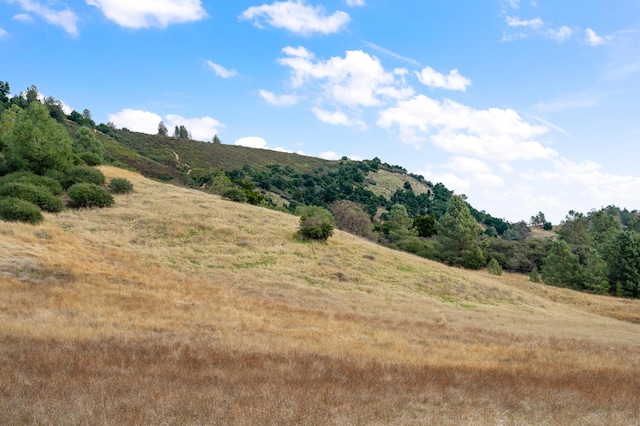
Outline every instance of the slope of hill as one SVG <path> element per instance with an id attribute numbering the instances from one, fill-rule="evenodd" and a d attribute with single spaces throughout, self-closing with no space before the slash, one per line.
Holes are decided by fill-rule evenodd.
<path id="1" fill-rule="evenodd" d="M 456 269 L 385 248 L 338 231 L 326 244 L 297 242 L 292 236 L 297 228 L 297 218 L 280 212 L 229 202 L 205 193 L 158 183 L 120 169 L 103 167 L 107 177 L 126 177 L 134 183 L 135 194 L 117 197 L 115 208 L 73 211 L 48 216 L 39 227 L 0 222 L 0 391 L 0 416 L 6 424 L 78 423 L 101 424 L 554 424 L 638 424 L 640 420 L 640 327 L 637 323 L 640 302 L 587 295 L 531 283 L 516 275 L 498 277 Z"/>

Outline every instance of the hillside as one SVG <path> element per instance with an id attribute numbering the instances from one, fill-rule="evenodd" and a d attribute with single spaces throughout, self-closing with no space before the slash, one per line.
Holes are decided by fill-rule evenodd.
<path id="1" fill-rule="evenodd" d="M 326 244 L 298 242 L 291 237 L 299 225 L 296 217 L 277 211 L 226 201 L 215 195 L 159 183 L 118 168 L 102 167 L 108 178 L 125 177 L 134 183 L 135 194 L 117 196 L 115 208 L 67 211 L 51 215 L 38 227 L 0 221 L 0 391 L 0 416 L 6 424 L 219 424 L 540 424 L 621 425 L 640 424 L 640 301 L 589 295 L 529 282 L 524 276 L 507 274 L 501 277 L 449 267 L 408 254 L 388 249 L 339 231 Z"/>

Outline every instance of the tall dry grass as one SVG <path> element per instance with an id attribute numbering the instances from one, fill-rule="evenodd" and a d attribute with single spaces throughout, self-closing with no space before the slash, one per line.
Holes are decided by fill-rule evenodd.
<path id="1" fill-rule="evenodd" d="M 640 307 L 639 302 L 592 296 L 537 285 L 513 274 L 500 277 L 455 269 L 384 248 L 339 232 L 326 244 L 302 244 L 291 238 L 297 227 L 297 218 L 277 212 L 231 203 L 210 195 L 153 182 L 120 169 L 103 168 L 107 177 L 126 177 L 134 183 L 136 194 L 116 197 L 116 208 L 49 214 L 42 226 L 0 223 L 0 395 L 0 423 L 13 424 L 479 424 L 640 424 L 640 326 L 632 322 Z"/>

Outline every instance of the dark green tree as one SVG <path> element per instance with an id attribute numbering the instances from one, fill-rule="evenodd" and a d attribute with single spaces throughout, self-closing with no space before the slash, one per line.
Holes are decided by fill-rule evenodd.
<path id="1" fill-rule="evenodd" d="M 221 141 L 217 134 L 215 135 L 214 136 L 212 142 L 215 144 L 221 144 Z"/>
<path id="2" fill-rule="evenodd" d="M 74 156 L 68 132 L 58 123 L 50 117 L 47 107 L 39 102 L 32 102 L 27 109 L 17 113 L 13 128 L 1 138 L 5 145 L 3 152 L 7 164 L 10 170 L 14 171 L 21 170 L 29 170 L 41 175 L 50 170 L 66 170 L 72 166 Z"/>
<path id="3" fill-rule="evenodd" d="M 418 236 L 424 238 L 429 238 L 437 234 L 437 222 L 435 216 L 431 215 L 421 216 L 416 217 L 413 221 L 413 226 L 418 232 Z"/>
<path id="4" fill-rule="evenodd" d="M 609 292 L 610 286 L 607 276 L 607 265 L 596 249 L 592 249 L 588 252 L 583 270 L 583 280 L 582 287 L 587 291 L 600 294 L 605 294 Z"/>
<path id="5" fill-rule="evenodd" d="M 568 214 L 557 232 L 562 240 L 571 245 L 590 245 L 592 241 L 592 237 L 589 231 L 589 224 L 587 218 L 581 213 L 571 210 Z"/>
<path id="6" fill-rule="evenodd" d="M 478 269 L 483 267 L 486 261 L 485 256 L 479 244 L 479 236 L 481 229 L 477 222 L 471 214 L 467 204 L 460 196 L 452 196 L 449 202 L 445 214 L 439 219 L 437 229 L 437 240 L 443 260 L 452 265 L 462 266 L 467 268 Z"/>
<path id="7" fill-rule="evenodd" d="M 388 220 L 386 223 L 388 230 L 388 235 L 390 242 L 397 243 L 407 238 L 417 236 L 418 232 L 413 227 L 413 220 L 409 218 L 407 211 L 404 205 L 396 204 L 392 208 L 389 214 Z"/>
<path id="8" fill-rule="evenodd" d="M 578 256 L 573 254 L 568 244 L 563 240 L 557 240 L 553 242 L 550 252 L 544 261 L 542 272 L 542 278 L 545 283 L 560 287 L 566 287 L 578 290 L 582 285 L 582 271 Z"/>
<path id="9" fill-rule="evenodd" d="M 607 266 L 609 282 L 616 290 L 617 295 L 621 297 L 629 297 L 636 298 L 640 297 L 639 291 L 640 281 L 640 234 L 633 231 L 618 232 L 615 237 L 610 240 L 605 249 L 605 259 Z"/>

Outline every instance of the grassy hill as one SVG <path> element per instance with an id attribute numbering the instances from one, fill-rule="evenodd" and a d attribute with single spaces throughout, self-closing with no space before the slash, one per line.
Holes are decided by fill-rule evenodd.
<path id="1" fill-rule="evenodd" d="M 113 209 L 71 210 L 50 216 L 38 227 L 0 221 L 0 418 L 4 424 L 529 424 L 627 425 L 640 423 L 640 301 L 589 295 L 533 283 L 518 275 L 495 276 L 453 268 L 385 248 L 339 231 L 325 244 L 296 242 L 292 237 L 299 223 L 296 217 L 275 211 L 226 201 L 214 195 L 159 183 L 118 168 L 102 167 L 108 178 L 125 177 L 134 183 L 135 194 L 118 196 Z"/>

